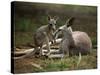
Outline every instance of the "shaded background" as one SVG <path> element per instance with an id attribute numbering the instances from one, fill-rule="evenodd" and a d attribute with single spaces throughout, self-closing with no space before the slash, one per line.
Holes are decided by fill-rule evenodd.
<path id="1" fill-rule="evenodd" d="M 59 20 L 57 22 L 57 27 L 58 27 L 65 24 L 65 21 L 69 18 L 73 16 L 76 18 L 73 26 L 72 27 L 74 31 L 82 31 L 87 32 L 93 41 L 93 44 L 96 44 L 97 28 L 97 7 L 95 6 L 85 6 L 75 5 L 59 4 L 52 4 L 40 3 L 36 3 L 20 2 L 15 2 L 14 5 L 15 5 L 14 16 L 15 35 L 16 36 L 15 39 L 15 45 L 18 46 L 24 45 L 28 43 L 32 43 L 32 35 L 36 29 L 43 25 L 49 24 L 48 23 L 47 16 L 49 15 L 54 16 L 58 16 L 59 18 Z"/>

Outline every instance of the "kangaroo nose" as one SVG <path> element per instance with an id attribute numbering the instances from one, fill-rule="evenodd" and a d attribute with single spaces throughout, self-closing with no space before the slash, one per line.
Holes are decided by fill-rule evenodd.
<path id="1" fill-rule="evenodd" d="M 49 25 L 52 26 L 52 24 Z"/>

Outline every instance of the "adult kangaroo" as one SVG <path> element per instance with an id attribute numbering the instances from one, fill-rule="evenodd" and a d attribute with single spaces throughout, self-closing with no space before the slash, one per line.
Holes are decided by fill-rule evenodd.
<path id="1" fill-rule="evenodd" d="M 60 44 L 60 48 L 59 48 L 62 53 L 64 54 L 73 55 L 73 54 L 76 55 L 80 53 L 83 54 L 89 54 L 92 48 L 92 43 L 90 38 L 87 33 L 80 31 L 76 31 L 72 32 L 68 27 L 72 25 L 74 20 L 74 18 L 71 18 L 67 20 L 66 24 L 58 28 L 55 34 L 58 36 L 57 34 L 62 33 L 62 36 L 63 34 L 62 40 Z"/>
<path id="2" fill-rule="evenodd" d="M 41 56 L 42 55 L 42 49 L 44 44 L 46 44 L 47 46 L 48 53 L 47 53 L 48 56 L 50 54 L 50 45 L 49 45 L 49 41 L 53 42 L 54 39 L 53 34 L 56 29 L 56 22 L 58 18 L 57 17 L 50 17 L 50 16 L 48 17 L 48 24 L 47 25 L 42 26 L 36 30 L 36 32 L 34 33 L 33 38 L 34 39 L 34 44 L 35 44 L 35 50 L 37 50 L 39 48 L 40 51 L 39 54 Z M 39 47 L 40 47 L 40 48 Z"/>

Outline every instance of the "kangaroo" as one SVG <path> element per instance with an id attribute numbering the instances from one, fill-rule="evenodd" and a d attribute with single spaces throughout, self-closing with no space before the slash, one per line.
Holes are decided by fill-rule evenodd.
<path id="1" fill-rule="evenodd" d="M 56 22 L 59 19 L 57 17 L 50 17 L 50 16 L 48 16 L 48 24 L 47 25 L 42 26 L 36 30 L 36 32 L 34 33 L 33 38 L 34 39 L 34 44 L 35 44 L 35 50 L 37 50 L 39 48 L 40 51 L 39 54 L 41 56 L 42 55 L 42 49 L 44 44 L 46 44 L 47 45 L 47 50 L 48 50 L 48 52 L 47 55 L 49 55 L 50 54 L 50 45 L 49 45 L 49 41 L 53 42 L 54 39 L 53 34 L 56 29 Z M 40 48 L 39 48 L 40 47 Z"/>
<path id="2" fill-rule="evenodd" d="M 65 24 L 57 29 L 54 33 L 55 40 L 56 39 L 60 36 L 61 37 L 63 35 L 62 32 L 60 32 L 58 31 L 61 29 L 67 26 L 67 28 L 72 34 L 73 31 L 71 26 L 72 24 L 70 20 L 74 20 L 76 18 L 72 17 L 71 18 L 67 20 Z M 59 32 L 59 33 L 57 33 L 57 32 Z M 56 32 L 57 34 L 56 36 Z"/>
<path id="3" fill-rule="evenodd" d="M 59 48 L 62 53 L 64 54 L 71 55 L 75 54 L 76 55 L 80 53 L 82 54 L 86 54 L 90 53 L 92 46 L 91 40 L 87 33 L 81 31 L 77 31 L 71 32 L 71 30 L 67 28 L 70 26 L 71 26 L 74 20 L 74 18 L 70 18 L 65 25 L 62 26 L 58 28 L 55 34 L 58 34 L 59 32 L 63 34 L 62 40 L 60 44 L 60 48 Z"/>

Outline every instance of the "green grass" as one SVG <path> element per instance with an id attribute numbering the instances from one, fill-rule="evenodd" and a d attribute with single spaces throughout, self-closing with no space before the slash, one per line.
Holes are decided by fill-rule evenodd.
<path id="1" fill-rule="evenodd" d="M 67 70 L 70 65 L 71 64 L 66 64 L 66 60 L 62 59 L 61 61 L 61 59 L 57 60 L 50 59 L 52 60 L 48 60 L 44 61 L 47 62 L 44 68 L 46 71 L 64 71 L 66 69 Z"/>
<path id="2" fill-rule="evenodd" d="M 82 59 L 78 66 L 77 67 L 78 56 L 66 57 L 62 59 L 44 59 L 46 60 L 40 59 L 42 63 L 41 62 L 41 66 L 44 68 L 41 70 L 39 69 L 35 70 L 37 69 L 33 69 L 33 72 L 44 72 L 59 71 L 64 71 L 73 70 L 77 70 L 92 69 L 96 69 L 97 67 L 97 50 L 93 49 L 92 53 L 90 55 L 86 55 L 82 56 Z"/>
<path id="3" fill-rule="evenodd" d="M 33 68 L 26 70 L 28 72 L 29 70 L 29 73 L 31 69 L 33 73 L 34 72 L 44 72 L 59 71 L 64 71 L 73 70 L 77 70 L 92 69 L 96 69 L 97 67 L 97 50 L 95 49 L 93 49 L 90 55 L 86 55 L 82 56 L 82 59 L 79 65 L 78 64 L 78 68 L 77 66 L 78 56 L 73 56 L 68 58 L 66 57 L 62 59 L 39 59 L 39 58 L 35 60 L 35 61 L 39 63 L 39 66 L 40 64 L 42 68 L 43 66 L 43 69 L 38 69 L 32 66 L 29 66 Z M 31 43 L 33 43 L 32 39 L 33 40 L 32 36 L 33 37 L 31 32 L 16 32 L 15 35 L 16 33 L 15 40 L 15 46 L 18 47 L 24 48 L 28 48 L 28 44 Z M 92 40 L 93 45 L 97 45 L 96 42 L 97 44 L 96 37 L 93 37 L 91 38 Z M 21 71 L 17 70 L 20 72 L 24 72 L 23 68 L 23 66 L 21 70 L 20 68 Z M 20 67 L 20 64 L 19 65 Z"/>
<path id="4" fill-rule="evenodd" d="M 26 46 L 28 45 L 26 44 L 33 43 L 33 34 L 29 32 L 23 34 L 23 32 L 15 32 L 15 45 L 16 47 L 25 45 Z"/>
<path id="5" fill-rule="evenodd" d="M 93 45 L 97 45 L 97 37 L 93 37 L 91 38 L 92 42 Z"/>
<path id="6" fill-rule="evenodd" d="M 56 59 L 42 58 L 28 58 L 19 60 L 15 60 L 14 63 L 14 69 L 15 73 L 32 73 L 41 72 L 45 72 L 60 71 L 65 71 L 80 70 L 95 69 L 97 69 L 97 50 L 95 49 L 93 49 L 91 53 L 88 55 L 86 55 L 82 56 L 82 60 L 80 62 L 78 66 L 77 67 L 78 56 L 66 57 L 65 57 L 62 59 Z M 34 66 L 32 66 L 30 62 L 34 63 L 40 66 L 42 69 L 38 68 Z"/>
<path id="7" fill-rule="evenodd" d="M 34 44 L 33 39 L 33 33 L 35 32 L 15 32 L 15 46 L 17 47 L 23 45 L 28 46 L 26 45 L 30 43 Z M 97 45 L 97 37 L 91 37 L 92 44 L 93 46 Z"/>

